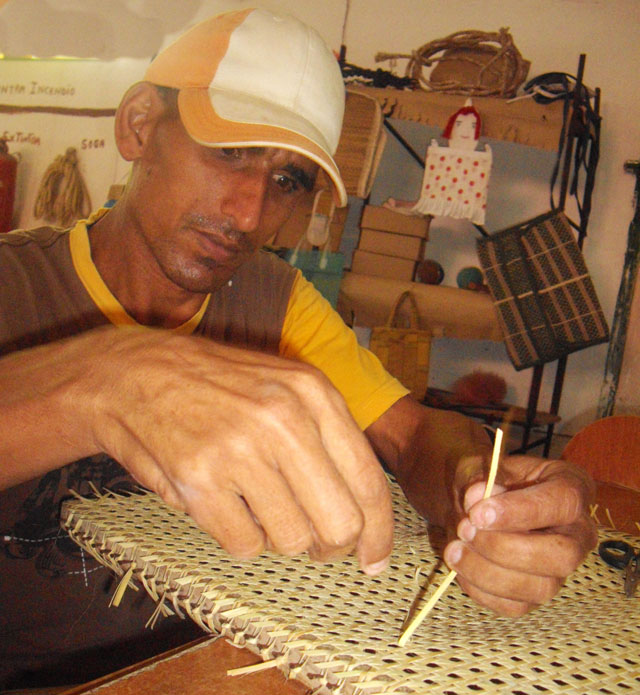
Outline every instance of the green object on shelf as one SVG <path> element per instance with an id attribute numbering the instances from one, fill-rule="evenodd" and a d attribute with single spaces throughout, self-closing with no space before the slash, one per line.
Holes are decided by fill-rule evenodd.
<path id="1" fill-rule="evenodd" d="M 341 253 L 318 249 L 302 250 L 291 249 L 284 256 L 285 260 L 295 267 L 299 268 L 306 279 L 311 282 L 322 295 L 336 308 L 345 262 L 345 256 Z"/>
<path id="2" fill-rule="evenodd" d="M 475 289 L 480 288 L 483 284 L 483 274 L 479 267 L 471 266 L 470 267 L 466 267 L 460 270 L 457 276 L 457 283 L 460 288 L 465 289 Z"/>

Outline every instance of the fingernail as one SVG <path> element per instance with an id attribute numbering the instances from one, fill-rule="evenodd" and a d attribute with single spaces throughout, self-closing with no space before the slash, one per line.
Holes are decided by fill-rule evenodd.
<path id="1" fill-rule="evenodd" d="M 366 574 L 370 576 L 374 576 L 379 574 L 385 570 L 388 567 L 390 560 L 389 556 L 381 561 L 367 565 L 363 565 L 362 569 Z"/>
<path id="2" fill-rule="evenodd" d="M 486 506 L 478 512 L 474 521 L 477 526 L 481 528 L 486 528 L 491 526 L 495 522 L 497 515 L 495 508 L 492 506 Z"/>
<path id="3" fill-rule="evenodd" d="M 481 485 L 477 483 L 473 485 L 466 491 L 463 502 L 463 506 L 466 513 L 479 501 L 481 500 L 484 491 Z"/>
<path id="4" fill-rule="evenodd" d="M 455 541 L 451 543 L 447 549 L 446 556 L 447 565 L 451 567 L 451 566 L 456 564 L 460 561 L 462 553 L 462 543 Z"/>
<path id="5" fill-rule="evenodd" d="M 458 526 L 457 534 L 460 539 L 464 541 L 469 542 L 473 541 L 477 532 L 477 528 L 467 519 L 462 519 Z"/>

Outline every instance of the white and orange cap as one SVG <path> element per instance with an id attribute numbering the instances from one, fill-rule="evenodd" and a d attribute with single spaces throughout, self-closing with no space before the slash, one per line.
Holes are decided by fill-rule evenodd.
<path id="1" fill-rule="evenodd" d="M 178 89 L 178 108 L 183 125 L 193 139 L 206 146 L 227 147 L 274 146 L 297 152 L 311 159 L 326 171 L 334 185 L 336 203 L 343 207 L 347 202 L 346 190 L 333 156 L 339 141 L 345 104 L 344 85 L 337 60 L 318 33 L 292 16 L 279 16 L 262 9 L 243 9 L 212 17 L 194 26 L 160 53 L 149 66 L 144 79 L 154 84 Z"/>

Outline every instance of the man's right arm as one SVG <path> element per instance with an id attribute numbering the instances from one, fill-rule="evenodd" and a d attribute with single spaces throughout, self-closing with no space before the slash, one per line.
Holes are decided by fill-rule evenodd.
<path id="1" fill-rule="evenodd" d="M 245 557 L 259 553 L 265 544 L 286 555 L 309 550 L 314 557 L 327 558 L 356 548 L 363 568 L 374 574 L 384 566 L 392 546 L 392 514 L 386 480 L 368 441 L 353 420 L 341 396 L 318 370 L 298 362 L 222 345 L 203 338 L 180 336 L 157 329 L 120 329 L 101 328 L 67 340 L 16 353 L 0 360 L 0 487 L 7 487 L 88 455 L 103 451 L 121 463 L 141 484 L 157 492 L 167 503 L 188 513 L 232 554 Z"/>
<path id="2" fill-rule="evenodd" d="M 87 334 L 80 337 L 40 346 L 7 355 L 0 360 L 0 489 L 5 489 L 98 451 L 90 429 L 86 424 L 92 405 L 89 390 L 81 388 L 95 362 L 96 356 L 91 354 L 98 334 Z"/>

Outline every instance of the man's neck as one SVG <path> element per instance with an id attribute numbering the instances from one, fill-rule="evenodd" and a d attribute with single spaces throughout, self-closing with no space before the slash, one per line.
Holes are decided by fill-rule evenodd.
<path id="1" fill-rule="evenodd" d="M 126 216 L 126 206 L 118 204 L 91 227 L 88 232 L 93 263 L 105 284 L 130 316 L 142 325 L 169 328 L 174 328 L 185 323 L 196 314 L 206 299 L 206 295 L 188 292 L 172 284 L 151 260 L 140 241 L 141 237 L 135 231 L 135 223 Z"/>

